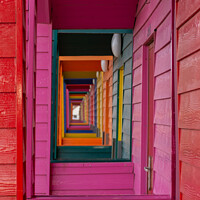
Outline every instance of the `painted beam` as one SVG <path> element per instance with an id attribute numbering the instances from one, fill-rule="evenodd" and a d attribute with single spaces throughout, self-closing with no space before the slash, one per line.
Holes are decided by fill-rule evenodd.
<path id="1" fill-rule="evenodd" d="M 63 71 L 101 71 L 101 64 L 100 60 L 95 60 L 89 61 L 91 60 L 82 61 L 78 61 L 74 60 L 76 61 L 62 61 L 63 67 Z"/>
<path id="2" fill-rule="evenodd" d="M 59 61 L 96 61 L 100 60 L 98 61 L 105 60 L 113 60 L 113 56 L 59 56 Z"/>
<path id="3" fill-rule="evenodd" d="M 122 33 L 120 34 L 124 33 L 131 34 L 133 33 L 133 29 L 63 29 L 63 30 L 61 29 L 56 30 L 59 32 L 57 33 L 85 33 L 92 34 L 96 33 L 96 34 L 100 33 L 103 34 L 107 34 Z"/>
<path id="4" fill-rule="evenodd" d="M 81 71 L 78 71 L 74 72 L 63 72 L 63 75 L 65 79 L 75 79 L 79 78 L 77 79 L 88 78 L 96 78 L 96 72 L 92 71 L 83 71 L 85 72 Z"/>

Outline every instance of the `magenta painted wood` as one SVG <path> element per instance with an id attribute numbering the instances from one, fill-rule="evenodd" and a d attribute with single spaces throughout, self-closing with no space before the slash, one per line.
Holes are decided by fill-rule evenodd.
<path id="1" fill-rule="evenodd" d="M 34 122 L 33 116 L 34 100 L 33 102 L 34 96 L 34 90 L 33 92 L 34 86 L 34 74 L 35 62 L 34 57 L 35 59 L 35 53 L 34 48 L 36 35 L 35 34 L 35 29 L 37 28 L 35 25 L 35 1 L 33 0 L 27 0 L 26 14 L 26 18 L 28 19 L 26 22 L 27 32 L 28 34 L 26 38 L 26 43 L 27 47 L 26 52 L 26 61 L 27 59 L 26 67 L 27 65 L 26 78 L 27 82 L 26 83 L 27 107 L 26 111 L 28 112 L 26 113 L 27 119 L 27 124 L 26 153 L 26 194 L 29 199 L 33 194 L 33 185 L 34 181 L 33 172 L 34 168 L 33 164 L 33 160 L 32 158 L 35 153 L 34 151 L 33 153 L 33 145 L 34 141 L 33 137 L 33 125 L 34 127 L 33 120 Z"/>
<path id="2" fill-rule="evenodd" d="M 50 13 L 51 15 L 51 0 L 37 0 L 37 23 L 39 23 L 50 24 L 51 18 Z"/>
<path id="3" fill-rule="evenodd" d="M 171 198 L 167 195 L 148 195 L 150 196 L 144 195 L 129 195 L 123 194 L 125 195 L 99 195 L 101 196 L 94 195 L 88 196 L 87 194 L 85 195 L 81 195 L 66 197 L 42 197 L 32 198 L 32 200 L 113 200 L 117 199 L 122 200 L 171 200 Z"/>
<path id="4" fill-rule="evenodd" d="M 69 130 L 90 130 L 90 126 L 71 126 L 70 125 Z"/>
<path id="5" fill-rule="evenodd" d="M 52 5 L 53 9 L 52 16 L 53 25 L 53 29 L 133 29 L 137 0 L 125 0 L 121 1 L 117 0 L 103 0 L 99 1 L 87 0 L 83 3 L 82 0 L 54 0 Z"/>
<path id="6" fill-rule="evenodd" d="M 51 121 L 51 63 L 52 55 L 51 51 L 52 35 L 52 24 L 37 24 L 37 57 L 41 60 L 37 62 L 36 75 L 36 136 L 35 151 L 36 155 L 35 160 L 35 195 L 50 195 L 50 143 Z M 45 62 L 48 58 L 49 62 Z M 44 59 L 45 61 L 40 61 Z M 41 55 L 45 55 L 44 57 Z"/>
<path id="7" fill-rule="evenodd" d="M 147 115 L 146 117 L 147 107 L 147 73 L 146 53 L 145 44 L 153 34 L 155 35 L 154 42 L 155 42 L 154 61 L 155 68 L 154 75 L 155 86 L 154 95 L 154 145 L 154 163 L 153 167 L 154 177 L 153 193 L 158 194 L 166 194 L 171 195 L 171 189 L 172 181 L 171 170 L 172 162 L 171 158 L 172 146 L 171 139 L 172 141 L 172 115 L 171 110 L 172 102 L 171 98 L 172 84 L 171 61 L 172 49 L 171 40 L 172 22 L 171 20 L 172 16 L 170 12 L 171 10 L 171 2 L 165 0 L 161 1 L 157 0 L 151 2 L 145 5 L 143 0 L 139 0 L 136 22 L 134 30 L 133 63 L 133 123 L 132 131 L 133 142 L 132 157 L 134 165 L 135 180 L 139 184 L 134 184 L 135 194 L 144 194 L 147 192 L 146 185 L 146 173 L 143 166 L 147 166 L 147 151 L 146 147 L 147 141 L 146 135 L 147 123 Z M 142 103 L 141 100 L 141 94 L 142 96 Z M 139 152 L 141 156 L 138 156 Z"/>
<path id="8" fill-rule="evenodd" d="M 126 190 L 126 194 L 134 194 L 133 187 L 134 180 L 133 171 L 133 163 L 52 163 L 51 166 L 51 191 L 53 195 L 59 194 L 66 195 L 81 195 L 114 194 L 120 194 L 120 190 L 124 195 L 123 190 Z"/>

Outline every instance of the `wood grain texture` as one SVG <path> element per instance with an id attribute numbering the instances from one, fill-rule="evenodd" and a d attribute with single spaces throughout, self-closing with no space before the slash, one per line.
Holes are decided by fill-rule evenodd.
<path id="1" fill-rule="evenodd" d="M 195 167 L 200 167 L 200 162 L 199 153 L 200 149 L 199 147 L 200 135 L 200 131 L 194 130 L 187 130 L 181 129 L 180 132 L 180 157 L 179 157 L 181 161 Z"/>
<path id="2" fill-rule="evenodd" d="M 156 125 L 154 127 L 154 147 L 157 149 L 162 150 L 162 151 L 170 154 L 171 152 L 171 136 L 172 138 L 171 133 L 171 128 L 170 126 Z"/>
<path id="3" fill-rule="evenodd" d="M 0 160 L 0 164 L 8 164 L 10 163 L 15 164 L 17 159 L 17 155 L 16 154 L 17 150 L 16 137 L 16 129 L 0 129 Z"/>
<path id="4" fill-rule="evenodd" d="M 200 35 L 199 29 L 200 23 L 200 12 L 199 12 L 194 16 L 185 24 L 178 30 L 178 36 L 179 34 L 178 41 L 178 46 L 177 59 L 179 60 L 184 57 L 198 50 L 199 50 L 200 46 L 200 39 L 199 41 Z"/>
<path id="5" fill-rule="evenodd" d="M 133 86 L 135 86 L 141 83 L 142 81 L 142 67 L 141 66 L 133 70 Z"/>
<path id="6" fill-rule="evenodd" d="M 15 83 L 16 85 L 16 80 L 15 69 L 16 71 L 15 59 L 13 58 L 1 58 L 0 61 L 0 92 L 15 92 L 16 90 Z"/>
<path id="7" fill-rule="evenodd" d="M 154 75 L 156 76 L 160 74 L 170 70 L 171 68 L 171 43 L 169 44 L 156 53 L 155 58 L 155 64 Z"/>
<path id="8" fill-rule="evenodd" d="M 200 111 L 199 113 L 200 105 L 200 100 L 199 102 L 200 94 L 200 90 L 196 90 L 191 92 L 182 94 L 179 97 L 179 128 L 196 129 L 200 129 Z"/>
<path id="9" fill-rule="evenodd" d="M 199 2 L 198 0 L 188 1 L 180 0 L 177 5 L 177 16 L 176 25 L 178 29 L 184 22 L 188 21 L 188 20 L 200 7 Z"/>
<path id="10" fill-rule="evenodd" d="M 179 82 L 178 93 L 188 92 L 192 90 L 199 89 L 200 89 L 200 72 L 199 74 L 200 66 L 200 51 L 199 51 L 194 54 L 191 55 L 184 59 L 179 62 Z"/>
<path id="11" fill-rule="evenodd" d="M 141 119 L 141 103 L 137 103 L 139 104 L 133 104 L 133 113 L 132 120 L 135 121 L 139 121 L 140 123 Z"/>
<path id="12" fill-rule="evenodd" d="M 154 96 L 154 100 L 159 99 L 163 99 L 172 97 L 171 96 L 171 72 L 169 72 L 171 71 L 167 72 L 156 77 L 155 78 L 155 85 Z"/>
<path id="13" fill-rule="evenodd" d="M 195 199 L 200 200 L 199 195 L 200 181 L 199 183 L 200 177 L 200 173 L 199 168 L 189 165 L 183 162 L 181 165 L 181 169 L 180 184 L 180 192 L 187 196 L 191 197 L 191 199 Z"/>
<path id="14" fill-rule="evenodd" d="M 15 22 L 15 7 L 16 3 L 15 2 L 17 1 L 13 0 L 9 0 L 11 1 L 2 1 L 0 5 L 0 23 L 4 22 L 3 23 Z"/>
<path id="15" fill-rule="evenodd" d="M 154 122 L 155 124 L 166 125 L 171 125 L 171 100 L 169 99 L 166 99 L 162 100 L 156 100 L 155 103 L 155 109 Z"/>
<path id="16" fill-rule="evenodd" d="M 0 93 L 0 128 L 15 128 L 16 126 L 16 94 L 14 93 Z"/>
<path id="17" fill-rule="evenodd" d="M 137 31 L 135 28 L 134 33 L 134 41 L 133 52 L 134 52 L 146 42 L 149 37 L 149 36 L 153 34 L 155 29 L 157 29 L 160 24 L 165 18 L 168 14 L 170 12 L 171 6 L 169 1 L 167 0 L 163 0 L 162 2 L 161 0 L 159 5 L 153 13 L 147 22 L 137 34 L 135 34 Z M 153 5 L 156 2 L 158 1 L 153 1 Z M 150 4 L 149 4 L 147 5 L 152 5 Z M 137 24 L 137 19 L 136 22 Z"/>
<path id="18" fill-rule="evenodd" d="M 157 29 L 156 35 L 159 37 L 156 37 L 155 48 L 155 52 L 159 51 L 160 49 L 170 42 L 171 38 L 172 31 L 170 30 L 172 29 L 171 26 L 172 26 L 171 23 L 171 14 L 168 14 L 168 15 L 164 21 Z"/>
<path id="19" fill-rule="evenodd" d="M 15 49 L 16 41 L 16 25 L 14 24 L 0 24 L 0 31 L 1 29 L 0 36 L 1 40 L 0 47 L 0 57 L 15 57 L 16 55 L 16 47 Z"/>
<path id="20" fill-rule="evenodd" d="M 16 176 L 17 174 L 16 169 L 16 165 L 0 165 L 0 196 L 15 196 L 16 194 L 17 185 L 16 180 Z"/>

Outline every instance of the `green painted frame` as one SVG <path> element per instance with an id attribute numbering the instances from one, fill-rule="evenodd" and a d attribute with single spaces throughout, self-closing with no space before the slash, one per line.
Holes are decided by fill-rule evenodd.
<path id="1" fill-rule="evenodd" d="M 98 33 L 112 34 L 117 33 L 121 33 L 131 34 L 133 33 L 133 29 L 85 29 L 74 30 L 76 29 L 70 30 L 58 30 L 56 29 L 51 31 L 53 31 L 53 39 L 54 43 L 52 48 L 53 54 L 52 52 L 53 57 L 52 70 L 52 102 L 51 113 L 52 111 L 51 120 L 51 162 L 85 162 L 82 160 L 78 161 L 64 161 L 56 160 L 57 158 L 57 119 L 56 121 L 58 114 L 58 90 L 56 90 L 57 87 L 58 89 L 58 83 L 59 67 L 58 63 L 59 53 L 57 48 L 58 40 L 58 34 L 61 33 L 89 33 L 93 34 Z M 130 132 L 131 130 L 130 137 L 130 152 L 131 152 L 132 146 L 132 81 L 131 84 L 131 120 L 130 127 L 131 125 Z M 114 159 L 113 159 L 107 162 L 130 162 L 131 160 L 131 153 L 130 154 L 130 159 L 117 159 L 117 155 L 115 155 Z M 118 152 L 118 140 L 116 140 L 115 151 Z M 117 125 L 116 134 L 116 138 L 118 138 L 118 127 Z M 119 90 L 118 92 L 117 105 L 119 104 Z M 118 120 L 118 105 L 117 107 L 117 122 Z M 106 162 L 102 160 L 99 161 L 97 160 L 94 162 Z M 72 94 L 77 92 L 69 92 Z M 80 93 L 88 93 L 86 92 L 78 92 Z M 119 76 L 119 69 L 118 71 L 118 78 Z M 119 88 L 119 81 L 118 83 L 118 90 Z M 54 130 L 55 132 L 55 139 L 54 136 Z M 93 162 L 95 161 L 86 161 L 89 162 Z M 131 73 L 131 74 L 133 78 L 133 74 Z M 56 84 L 56 88 L 55 87 Z"/>

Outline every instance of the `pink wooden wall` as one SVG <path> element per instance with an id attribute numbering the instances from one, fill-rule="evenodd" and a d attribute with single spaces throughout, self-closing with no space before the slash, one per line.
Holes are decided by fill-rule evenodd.
<path id="1" fill-rule="evenodd" d="M 158 194 L 171 194 L 171 139 L 172 135 L 171 126 L 172 122 L 171 113 L 171 94 L 172 90 L 171 85 L 172 80 L 171 77 L 171 54 L 172 50 L 171 43 L 171 1 L 167 0 L 155 0 L 145 5 L 146 0 L 139 0 L 138 8 L 136 16 L 136 23 L 134 28 L 133 62 L 133 102 L 132 135 L 132 151 L 134 167 L 135 179 L 134 189 L 136 194 L 146 193 L 145 182 L 146 172 L 144 172 L 144 166 L 147 166 L 144 149 L 145 149 L 145 139 L 144 132 L 142 132 L 143 128 L 145 129 L 146 125 L 142 117 L 142 103 L 144 103 L 144 89 L 143 85 L 146 81 L 141 79 L 144 73 L 145 75 L 145 68 L 147 64 L 144 58 L 144 45 L 156 28 L 155 37 L 155 49 L 154 56 L 155 60 L 154 81 L 154 119 L 154 153 L 153 172 L 154 180 L 153 193 Z"/>
<path id="2" fill-rule="evenodd" d="M 50 173 L 50 138 L 51 128 L 50 130 L 51 124 L 51 75 L 52 45 L 52 24 L 37 24 L 37 61 L 36 66 L 37 64 L 36 73 L 36 131 L 35 154 L 35 194 L 39 195 L 49 195 Z"/>
<path id="3" fill-rule="evenodd" d="M 185 200 L 200 199 L 199 193 L 200 183 L 200 158 L 199 154 L 200 140 L 200 2 L 197 0 L 178 0 L 177 3 L 177 16 L 176 20 L 177 34 L 179 36 L 177 40 L 177 58 L 178 80 L 178 97 L 179 102 L 178 105 L 179 113 L 178 117 L 179 139 L 180 144 L 179 145 L 180 173 L 180 199 Z"/>

